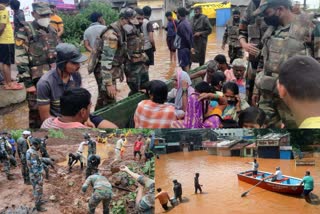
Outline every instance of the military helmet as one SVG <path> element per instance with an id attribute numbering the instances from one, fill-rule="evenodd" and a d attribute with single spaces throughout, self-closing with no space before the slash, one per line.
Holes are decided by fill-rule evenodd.
<path id="1" fill-rule="evenodd" d="M 41 143 L 41 139 L 39 138 L 31 138 L 31 144 L 37 146 L 35 145 L 40 145 Z"/>
<path id="2" fill-rule="evenodd" d="M 138 25 L 139 23 L 139 22 L 136 17 L 137 14 L 135 10 L 131 8 L 124 8 L 120 10 L 119 18 L 123 18 L 128 19 L 130 23 L 134 25 Z"/>
<path id="3" fill-rule="evenodd" d="M 261 0 L 259 7 L 254 11 L 253 15 L 261 15 L 266 9 L 270 7 L 281 6 L 285 6 L 292 7 L 292 1 L 290 0 Z"/>

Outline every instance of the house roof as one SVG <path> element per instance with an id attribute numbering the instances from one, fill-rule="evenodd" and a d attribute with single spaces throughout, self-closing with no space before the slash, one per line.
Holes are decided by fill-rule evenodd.
<path id="1" fill-rule="evenodd" d="M 246 148 L 256 148 L 256 144 L 254 143 L 252 143 L 248 145 L 247 144 Z"/>
<path id="2" fill-rule="evenodd" d="M 231 0 L 230 3 L 231 1 L 231 5 L 236 6 L 248 6 L 251 0 Z"/>
<path id="3" fill-rule="evenodd" d="M 239 150 L 245 147 L 251 143 L 239 143 L 231 147 L 231 150 Z"/>

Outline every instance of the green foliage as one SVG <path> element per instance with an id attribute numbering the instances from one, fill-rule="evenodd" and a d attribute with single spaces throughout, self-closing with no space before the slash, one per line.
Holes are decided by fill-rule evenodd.
<path id="1" fill-rule="evenodd" d="M 118 19 L 118 12 L 112 9 L 110 5 L 106 3 L 98 2 L 92 2 L 82 12 L 75 15 L 66 14 L 62 13 L 58 15 L 63 19 L 64 25 L 64 33 L 62 37 L 63 41 L 67 43 L 71 43 L 79 47 L 82 40 L 84 31 L 88 28 L 91 23 L 92 22 L 88 19 L 93 12 L 97 12 L 102 13 L 107 25 L 110 24 Z"/>
<path id="2" fill-rule="evenodd" d="M 145 165 L 142 170 L 144 174 L 149 175 L 147 176 L 151 178 L 154 179 L 155 173 L 155 159 L 153 156 L 153 158 L 145 163 Z"/>
<path id="3" fill-rule="evenodd" d="M 133 201 L 137 198 L 136 197 L 137 193 L 135 192 L 130 192 L 127 196 L 128 200 Z"/>
<path id="4" fill-rule="evenodd" d="M 23 130 L 13 130 L 10 132 L 14 140 L 17 141 L 19 137 L 20 138 L 22 135 Z"/>
<path id="5" fill-rule="evenodd" d="M 117 201 L 113 201 L 112 204 L 112 212 L 110 213 L 117 214 L 125 214 L 126 212 L 124 202 L 125 201 L 121 199 Z"/>
<path id="6" fill-rule="evenodd" d="M 48 132 L 49 132 L 48 137 L 53 138 L 62 138 L 60 139 L 66 138 L 63 132 L 60 130 L 49 129 Z"/>

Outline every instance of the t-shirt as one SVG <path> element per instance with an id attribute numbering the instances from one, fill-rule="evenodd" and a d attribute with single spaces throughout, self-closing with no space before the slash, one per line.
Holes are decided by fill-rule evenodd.
<path id="1" fill-rule="evenodd" d="M 12 151 L 16 151 L 15 145 L 15 141 L 12 137 L 11 139 L 8 139 L 8 141 L 11 145 L 12 149 Z"/>
<path id="2" fill-rule="evenodd" d="M 9 18 L 9 12 L 5 7 L 3 10 L 3 5 L 0 4 L 0 24 L 5 24 L 5 27 L 3 32 L 0 36 L 0 44 L 14 44 L 14 35 L 13 31 Z"/>
<path id="3" fill-rule="evenodd" d="M 58 32 L 60 28 L 64 26 L 63 24 L 63 20 L 57 15 L 55 14 L 50 17 L 51 22 L 50 20 L 50 25 Z"/>
<path id="4" fill-rule="evenodd" d="M 282 180 L 283 179 L 282 172 L 279 170 L 277 170 L 275 174 L 276 176 L 276 180 Z"/>
<path id="5" fill-rule="evenodd" d="M 320 128 L 320 117 L 311 117 L 306 119 L 300 124 L 299 128 L 304 129 L 309 129 Z"/>
<path id="6" fill-rule="evenodd" d="M 178 22 L 175 20 L 170 21 L 168 22 L 166 30 L 167 30 L 167 37 L 175 37 L 176 35 Z"/>
<path id="7" fill-rule="evenodd" d="M 42 76 L 37 84 L 37 104 L 40 105 L 46 105 L 50 104 L 50 114 L 55 117 L 60 116 L 60 98 L 66 90 L 73 88 L 79 88 L 81 85 L 81 77 L 79 73 L 77 72 L 72 74 L 69 81 L 66 84 L 63 82 L 56 69 L 53 69 L 46 73 Z"/>
<path id="8" fill-rule="evenodd" d="M 162 191 L 156 195 L 155 198 L 155 199 L 159 199 L 160 204 L 167 204 L 170 199 L 170 198 L 167 192 L 163 191 Z"/>
<path id="9" fill-rule="evenodd" d="M 96 22 L 94 23 L 93 23 L 85 30 L 84 35 L 84 40 L 88 40 L 91 48 L 95 48 L 94 43 L 95 45 L 96 38 L 100 36 L 102 32 L 106 27 L 105 25 L 101 25 L 100 23 Z"/>
<path id="10" fill-rule="evenodd" d="M 258 171 L 259 165 L 260 164 L 256 163 L 252 162 L 252 170 L 254 171 Z"/>
<path id="11" fill-rule="evenodd" d="M 135 112 L 134 116 L 135 128 L 170 128 L 171 124 L 174 120 L 176 120 L 175 114 L 175 110 L 174 106 L 167 104 L 159 104 L 154 102 L 150 100 L 144 100 L 139 103 Z"/>
<path id="12" fill-rule="evenodd" d="M 124 143 L 125 142 L 121 139 L 119 139 L 116 143 L 116 149 L 120 150 L 122 147 Z"/>
<path id="13" fill-rule="evenodd" d="M 304 185 L 304 189 L 307 190 L 313 190 L 314 188 L 314 181 L 313 177 L 309 176 L 305 176 L 302 181 L 303 181 Z"/>
<path id="14" fill-rule="evenodd" d="M 84 141 L 82 142 L 81 142 L 78 148 L 78 152 L 77 150 L 78 153 L 83 153 L 84 147 L 84 145 L 88 145 L 88 141 Z"/>
<path id="15" fill-rule="evenodd" d="M 134 151 L 140 151 L 143 144 L 144 143 L 140 141 L 136 141 L 134 144 Z"/>
<path id="16" fill-rule="evenodd" d="M 46 129 L 51 129 L 49 128 L 58 129 L 66 129 L 83 128 L 90 128 L 79 122 L 72 122 L 66 123 L 62 122 L 57 118 L 59 117 L 53 118 L 55 117 L 49 117 L 42 123 L 41 128 Z"/>

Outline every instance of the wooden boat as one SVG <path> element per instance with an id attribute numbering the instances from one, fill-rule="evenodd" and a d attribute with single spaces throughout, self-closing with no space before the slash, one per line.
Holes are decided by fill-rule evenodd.
<path id="1" fill-rule="evenodd" d="M 125 98 L 115 103 L 102 108 L 98 110 L 92 114 L 97 115 L 114 123 L 120 128 L 134 128 L 134 124 L 133 117 L 134 113 L 139 102 L 149 98 L 143 93 L 137 93 L 133 95 Z M 206 69 L 207 65 L 206 64 L 204 65 L 196 68 L 188 72 L 190 74 L 194 73 L 201 70 Z M 169 90 L 171 90 L 173 86 L 173 84 L 172 80 L 167 80 L 166 83 L 168 87 Z M 202 80 L 200 79 L 202 78 L 197 78 L 192 81 L 194 85 Z"/>
<path id="2" fill-rule="evenodd" d="M 302 194 L 304 186 L 300 186 L 302 179 L 294 177 L 283 175 L 283 180 L 279 181 L 272 182 L 270 178 L 263 181 L 258 185 L 258 187 L 271 191 L 285 194 L 298 195 Z M 255 185 L 258 183 L 263 179 L 272 174 L 272 173 L 269 172 L 259 171 L 257 176 L 255 177 L 252 176 L 252 171 L 244 171 L 246 172 L 241 172 L 237 174 L 238 178 L 238 180 L 246 182 L 250 184 Z"/>

